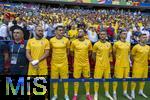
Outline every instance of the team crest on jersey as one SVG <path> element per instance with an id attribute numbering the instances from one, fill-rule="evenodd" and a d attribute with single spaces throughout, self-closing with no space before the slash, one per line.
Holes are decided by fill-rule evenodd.
<path id="1" fill-rule="evenodd" d="M 41 42 L 41 46 L 42 45 L 45 43 Z"/>
<path id="2" fill-rule="evenodd" d="M 107 48 L 109 48 L 109 45 L 106 45 Z"/>
<path id="3" fill-rule="evenodd" d="M 62 41 L 62 44 L 64 44 L 64 41 Z"/>
<path id="4" fill-rule="evenodd" d="M 87 42 L 83 43 L 87 46 Z"/>

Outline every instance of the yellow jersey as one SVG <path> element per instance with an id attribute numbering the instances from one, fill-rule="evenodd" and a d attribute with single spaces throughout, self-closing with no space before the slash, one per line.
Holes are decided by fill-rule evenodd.
<path id="1" fill-rule="evenodd" d="M 113 47 L 113 51 L 117 51 L 116 52 L 115 58 L 116 57 L 115 67 L 129 67 L 129 59 L 130 47 L 130 43 L 126 42 L 118 41 L 114 43 Z"/>
<path id="2" fill-rule="evenodd" d="M 139 44 L 135 45 L 132 49 L 132 52 L 131 52 L 133 56 L 133 62 L 134 60 L 133 67 L 148 67 L 148 61 L 150 58 L 150 47 L 148 45 L 142 46 Z"/>
<path id="3" fill-rule="evenodd" d="M 103 43 L 100 41 L 99 41 L 95 43 L 93 47 L 93 52 L 97 53 L 96 54 L 96 63 L 95 67 L 108 68 L 110 68 L 110 59 L 112 56 L 111 57 L 112 51 L 112 45 L 108 42 Z"/>
<path id="4" fill-rule="evenodd" d="M 90 40 L 85 39 L 84 41 L 80 41 L 77 39 L 73 41 L 70 48 L 71 51 L 74 51 L 74 55 L 75 53 L 74 58 L 74 66 L 78 66 L 76 67 L 80 66 L 84 67 L 85 66 L 89 66 L 89 57 L 88 59 L 89 55 L 88 57 L 88 51 L 91 50 L 92 50 L 92 45 Z"/>
<path id="5" fill-rule="evenodd" d="M 142 27 L 143 25 L 140 21 L 138 24 L 139 27 Z"/>
<path id="6" fill-rule="evenodd" d="M 27 43 L 26 49 L 29 49 L 31 52 L 31 56 L 33 60 L 37 60 L 43 56 L 45 52 L 45 50 L 51 49 L 50 48 L 49 41 L 45 38 L 43 38 L 39 40 L 38 40 L 34 38 L 30 39 L 29 39 Z M 47 62 L 45 58 L 44 60 L 43 60 L 39 63 L 39 67 L 42 67 L 43 68 L 47 66 Z M 31 64 L 28 66 L 33 66 Z"/>
<path id="7" fill-rule="evenodd" d="M 64 37 L 61 39 L 57 39 L 56 37 L 52 37 L 54 38 L 50 39 L 50 43 L 52 51 L 52 55 L 51 66 L 56 67 L 63 67 L 68 66 L 67 52 L 67 48 L 69 48 L 70 44 L 69 40 L 67 39 L 69 38 Z"/>
<path id="8" fill-rule="evenodd" d="M 75 40 L 78 35 L 78 31 L 76 30 L 70 30 L 69 29 L 68 34 L 70 38 L 70 42 L 71 41 Z"/>

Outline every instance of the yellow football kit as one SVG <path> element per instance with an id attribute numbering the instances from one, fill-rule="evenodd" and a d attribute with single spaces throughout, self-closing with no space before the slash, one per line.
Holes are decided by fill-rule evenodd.
<path id="1" fill-rule="evenodd" d="M 75 40 L 78 35 L 78 31 L 76 30 L 70 30 L 69 29 L 68 34 L 70 38 L 70 42 L 71 41 Z"/>
<path id="2" fill-rule="evenodd" d="M 92 51 L 92 45 L 90 41 L 90 40 L 85 39 L 84 41 L 80 41 L 77 39 L 73 41 L 70 48 L 72 52 L 73 50 L 74 52 L 74 72 L 73 74 L 74 78 L 79 78 L 81 77 L 81 73 L 83 73 L 83 75 L 85 78 L 89 78 L 90 76 L 90 70 L 89 61 L 89 57 L 88 53 L 91 49 Z M 75 82 L 75 86 L 74 89 L 75 87 L 74 91 L 75 89 L 75 93 L 76 95 L 78 90 L 79 84 L 78 82 Z M 89 86 L 90 88 L 89 83 L 90 82 L 86 82 L 86 84 L 85 82 L 86 92 L 89 92 Z"/>
<path id="3" fill-rule="evenodd" d="M 116 62 L 115 63 L 114 76 L 117 78 L 128 78 L 129 76 L 130 67 L 129 60 L 130 62 L 129 58 L 130 48 L 130 43 L 126 42 L 118 41 L 116 42 L 115 42 L 113 46 L 113 50 L 116 54 L 115 55 Z M 123 90 L 126 91 L 127 91 L 127 84 L 128 84 L 127 82 L 123 82 Z M 117 82 L 114 82 L 113 85 L 113 90 L 116 91 L 117 87 Z"/>
<path id="4" fill-rule="evenodd" d="M 74 58 L 74 77 L 76 78 L 80 78 L 81 76 L 82 71 L 84 76 L 86 78 L 90 77 L 89 76 L 90 72 L 89 60 L 88 55 L 89 50 L 92 50 L 92 45 L 90 41 L 90 40 L 85 39 L 85 41 L 80 41 L 77 39 L 73 41 L 71 45 L 71 51 L 74 51 L 74 55 L 75 53 Z"/>
<path id="5" fill-rule="evenodd" d="M 51 49 L 50 48 L 50 47 L 49 43 L 47 39 L 43 38 L 39 40 L 38 40 L 34 38 L 30 39 L 29 38 L 26 49 L 30 50 L 31 52 L 31 56 L 33 60 L 37 60 L 43 56 L 45 52 L 45 50 Z M 46 59 L 43 60 L 38 64 L 36 68 L 34 66 L 33 67 L 31 63 L 29 63 L 28 74 L 29 75 L 46 75 L 48 74 L 47 63 Z"/>
<path id="6" fill-rule="evenodd" d="M 132 50 L 133 62 L 132 77 L 133 78 L 147 78 L 148 76 L 148 61 L 150 58 L 150 47 L 148 45 L 142 46 L 139 44 L 138 44 L 134 46 Z M 133 82 L 131 84 L 131 90 L 135 90 L 136 84 L 137 83 Z M 143 90 L 144 88 L 145 82 L 140 82 L 140 89 Z"/>
<path id="7" fill-rule="evenodd" d="M 112 55 L 112 47 L 110 43 L 108 42 L 103 43 L 99 41 L 95 43 L 93 47 L 93 53 L 96 53 L 96 62 L 94 74 L 94 78 L 102 78 L 104 75 L 104 78 L 110 78 L 110 62 L 112 57 L 111 53 Z M 99 87 L 99 83 L 97 82 L 94 83 L 94 88 L 95 92 L 98 92 Z M 107 82 L 104 83 L 105 92 L 108 92 L 109 90 L 109 83 Z"/>
<path id="8" fill-rule="evenodd" d="M 51 67 L 51 78 L 53 79 L 57 79 L 59 78 L 59 74 L 62 79 L 67 79 L 68 77 L 68 64 L 67 51 L 68 47 L 69 49 L 70 44 L 69 40 L 65 37 L 61 38 L 63 39 L 57 39 L 56 37 L 52 37 L 54 38 L 50 39 L 50 44 L 52 51 Z M 57 95 L 57 91 L 58 85 L 59 84 L 55 83 L 53 85 L 54 90 L 54 94 L 55 96 Z M 66 81 L 64 84 L 65 91 L 65 95 L 68 95 L 68 84 Z"/>

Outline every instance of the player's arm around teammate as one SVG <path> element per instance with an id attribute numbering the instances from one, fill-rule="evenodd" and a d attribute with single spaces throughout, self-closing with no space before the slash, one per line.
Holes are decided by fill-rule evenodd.
<path id="1" fill-rule="evenodd" d="M 94 77 L 95 79 L 104 78 L 102 77 L 106 78 L 110 78 L 111 77 L 110 74 L 111 73 L 110 70 L 111 70 L 110 67 L 110 59 L 112 56 L 112 48 L 111 43 L 107 42 L 106 39 L 107 35 L 106 31 L 101 31 L 99 34 L 100 40 L 94 44 L 93 48 L 93 52 L 92 57 L 96 62 L 95 66 Z M 111 100 L 112 100 L 114 99 L 110 96 L 109 91 L 109 83 L 107 82 L 104 83 L 105 92 L 105 96 Z M 94 89 L 95 93 L 94 96 L 94 100 L 98 100 L 98 94 L 99 84 L 100 83 L 96 82 L 94 84 Z"/>
<path id="2" fill-rule="evenodd" d="M 148 78 L 148 61 L 150 58 L 150 48 L 147 44 L 146 46 L 147 38 L 146 34 L 142 34 L 139 36 L 139 40 L 140 40 L 138 44 L 135 45 L 132 49 L 132 62 L 133 60 L 132 78 Z M 139 95 L 144 96 L 142 97 L 149 98 L 144 94 L 143 90 L 145 85 L 145 82 L 140 82 L 139 85 Z M 135 98 L 135 94 L 136 82 L 131 82 L 131 96 L 134 100 Z"/>

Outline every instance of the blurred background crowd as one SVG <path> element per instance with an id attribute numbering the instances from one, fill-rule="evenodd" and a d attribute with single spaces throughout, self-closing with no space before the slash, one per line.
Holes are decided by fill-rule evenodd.
<path id="1" fill-rule="evenodd" d="M 52 38 L 55 34 L 54 30 L 57 25 L 62 25 L 65 27 L 65 31 L 64 35 L 70 39 L 71 41 L 77 38 L 78 32 L 78 30 L 82 28 L 85 31 L 86 35 L 85 37 L 89 39 L 93 43 L 94 43 L 99 39 L 98 35 L 101 30 L 106 30 L 107 32 L 108 38 L 107 36 L 108 41 L 113 42 L 117 40 L 118 34 L 122 31 L 120 30 L 125 30 L 128 32 L 127 35 L 127 41 L 131 43 L 137 43 L 138 41 L 138 36 L 143 33 L 147 34 L 148 40 L 150 40 L 149 38 L 150 28 L 150 16 L 143 13 L 139 11 L 124 10 L 116 9 L 98 9 L 100 10 L 92 9 L 82 9 L 62 8 L 60 7 L 56 8 L 44 5 L 38 4 L 21 4 L 21 3 L 16 6 L 4 8 L 3 6 L 0 6 L 0 39 L 3 40 L 12 40 L 12 34 L 14 29 L 20 27 L 23 31 L 24 35 L 24 39 L 27 40 L 35 36 L 35 28 L 37 25 L 41 25 L 43 27 L 44 31 L 44 36 L 48 39 Z M 5 21 L 4 19 L 5 16 Z"/>

